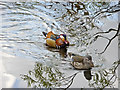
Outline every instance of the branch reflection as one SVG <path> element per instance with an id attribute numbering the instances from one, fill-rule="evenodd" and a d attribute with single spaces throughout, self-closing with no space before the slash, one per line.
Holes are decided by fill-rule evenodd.
<path id="1" fill-rule="evenodd" d="M 21 75 L 21 78 L 26 81 L 28 82 L 28 87 L 43 88 L 43 87 L 48 88 L 50 88 L 55 87 L 53 88 L 60 87 L 64 87 L 69 88 L 73 83 L 74 79 L 80 72 L 78 71 L 75 73 L 71 75 L 66 77 L 60 70 L 54 67 L 52 67 L 46 66 L 39 62 L 36 62 L 34 69 L 29 71 L 29 73 L 25 75 Z M 118 77 L 116 73 L 116 71 L 120 63 L 120 61 L 115 61 L 113 65 L 109 70 L 105 69 L 100 70 L 97 72 L 96 72 L 89 70 L 85 70 L 84 72 L 84 76 L 89 82 L 89 86 L 95 88 L 99 88 L 103 89 L 107 87 L 112 87 L 113 83 L 114 84 Z"/>

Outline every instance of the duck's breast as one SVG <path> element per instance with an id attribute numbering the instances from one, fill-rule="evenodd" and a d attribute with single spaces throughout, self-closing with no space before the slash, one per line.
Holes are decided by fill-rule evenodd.
<path id="1" fill-rule="evenodd" d="M 51 47 L 56 47 L 56 44 L 55 40 L 53 40 L 49 38 L 47 39 L 46 40 L 46 44 Z"/>

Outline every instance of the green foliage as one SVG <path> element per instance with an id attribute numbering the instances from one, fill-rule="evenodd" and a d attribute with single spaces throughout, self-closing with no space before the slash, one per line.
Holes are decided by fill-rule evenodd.
<path id="1" fill-rule="evenodd" d="M 61 84 L 62 83 L 58 81 L 63 78 L 63 73 L 60 72 L 57 68 L 53 68 L 51 67 L 45 66 L 39 62 L 36 62 L 35 66 L 33 71 L 30 70 L 28 73 L 28 75 L 21 75 L 22 77 L 21 78 L 26 81 L 28 82 L 28 87 L 34 87 L 38 88 L 43 87 L 48 88 L 55 87 L 59 87 Z"/>
<path id="2" fill-rule="evenodd" d="M 107 87 L 107 86 L 112 87 L 112 86 L 116 80 L 117 79 L 116 72 L 117 69 L 120 63 L 118 62 L 120 61 L 115 61 L 117 62 L 114 62 L 112 67 L 111 68 L 107 70 L 108 69 L 102 69 L 97 72 L 94 73 L 93 78 L 93 79 L 89 84 L 90 87 L 99 88 L 103 89 Z"/>

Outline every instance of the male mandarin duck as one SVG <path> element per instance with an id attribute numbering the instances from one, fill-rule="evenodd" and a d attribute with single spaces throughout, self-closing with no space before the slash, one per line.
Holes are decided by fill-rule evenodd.
<path id="1" fill-rule="evenodd" d="M 58 48 L 63 48 L 67 46 L 69 46 L 69 42 L 66 37 L 66 34 L 61 34 L 59 35 L 55 34 L 51 31 L 47 33 L 46 32 L 42 32 L 43 34 L 46 38 L 46 44 L 51 47 Z"/>
<path id="2" fill-rule="evenodd" d="M 74 67 L 77 69 L 89 69 L 93 67 L 94 67 L 94 65 L 92 61 L 92 57 L 90 55 L 82 56 L 76 54 L 70 53 L 67 54 L 72 58 L 72 63 L 71 63 L 73 66 Z"/>

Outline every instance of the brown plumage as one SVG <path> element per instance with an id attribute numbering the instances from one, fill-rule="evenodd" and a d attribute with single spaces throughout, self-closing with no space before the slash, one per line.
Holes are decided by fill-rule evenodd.
<path id="1" fill-rule="evenodd" d="M 75 68 L 75 64 L 78 63 L 79 63 L 81 68 L 86 69 L 90 69 L 88 68 L 94 67 L 94 65 L 92 61 L 92 57 L 89 55 L 83 56 L 77 55 L 79 54 L 68 53 L 68 54 L 72 59 L 72 64 Z"/>

